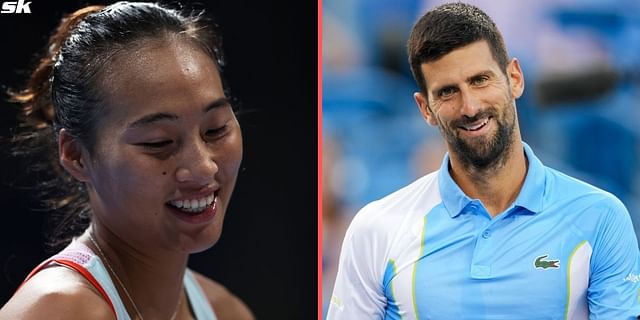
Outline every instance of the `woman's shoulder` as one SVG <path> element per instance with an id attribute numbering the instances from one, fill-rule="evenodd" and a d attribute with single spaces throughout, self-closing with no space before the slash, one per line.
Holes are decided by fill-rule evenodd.
<path id="1" fill-rule="evenodd" d="M 251 320 L 255 319 L 252 313 L 246 304 L 221 284 L 202 275 L 194 271 L 192 271 L 198 283 L 203 290 L 214 310 L 218 319 L 223 320 L 231 319 L 238 320 Z"/>
<path id="2" fill-rule="evenodd" d="M 115 315 L 109 305 L 92 285 L 78 273 L 65 267 L 55 266 L 43 269 L 22 285 L 10 300 L 0 310 L 0 319 L 115 319 Z"/>

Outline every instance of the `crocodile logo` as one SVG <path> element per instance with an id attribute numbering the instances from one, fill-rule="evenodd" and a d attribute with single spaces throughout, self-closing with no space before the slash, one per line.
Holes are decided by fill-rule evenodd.
<path id="1" fill-rule="evenodd" d="M 553 268 L 559 268 L 559 260 L 543 260 L 548 257 L 548 253 L 547 255 L 540 256 L 536 258 L 534 264 L 535 268 L 540 268 L 544 269 Z"/>

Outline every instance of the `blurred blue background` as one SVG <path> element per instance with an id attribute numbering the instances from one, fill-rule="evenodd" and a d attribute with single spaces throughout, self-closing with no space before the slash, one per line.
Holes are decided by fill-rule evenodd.
<path id="1" fill-rule="evenodd" d="M 638 167 L 640 129 L 636 122 L 640 120 L 640 0 L 540 0 L 532 1 L 478 0 L 470 1 L 491 16 L 504 36 L 510 55 L 519 59 L 525 75 L 525 95 L 516 102 L 522 135 L 545 164 L 611 192 L 620 198 L 630 211 L 637 234 L 640 234 L 640 195 Z M 323 103 L 322 107 L 323 135 L 323 304 L 325 312 L 332 289 L 342 237 L 353 215 L 365 204 L 389 194 L 419 177 L 438 168 L 445 150 L 437 128 L 429 127 L 422 119 L 412 97 L 417 88 L 411 75 L 406 53 L 406 41 L 413 24 L 423 13 L 446 1 L 393 0 L 323 0 Z"/>

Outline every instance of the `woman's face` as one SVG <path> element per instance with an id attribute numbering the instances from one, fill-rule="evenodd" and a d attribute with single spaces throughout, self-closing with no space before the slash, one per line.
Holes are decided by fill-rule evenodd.
<path id="1" fill-rule="evenodd" d="M 147 247 L 152 246 L 189 253 L 205 250 L 217 242 L 221 233 L 224 216 L 233 190 L 242 156 L 242 139 L 239 125 L 229 103 L 224 94 L 219 73 L 212 59 L 196 46 L 184 40 L 175 38 L 168 42 L 143 44 L 140 49 L 120 54 L 106 68 L 99 85 L 103 98 L 104 112 L 97 121 L 95 149 L 90 153 L 84 152 L 90 161 L 86 164 L 88 175 L 87 185 L 95 222 L 129 243 Z"/>

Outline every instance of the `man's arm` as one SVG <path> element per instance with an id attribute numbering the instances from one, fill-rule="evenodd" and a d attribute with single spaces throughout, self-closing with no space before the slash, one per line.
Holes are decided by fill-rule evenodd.
<path id="1" fill-rule="evenodd" d="M 346 232 L 341 251 L 338 271 L 327 315 L 327 320 L 352 319 L 382 319 L 386 302 L 382 287 L 381 272 L 378 267 L 381 261 L 384 263 L 383 251 L 379 247 L 385 245 L 366 218 L 365 208 L 357 214 Z"/>
<path id="2" fill-rule="evenodd" d="M 590 319 L 636 319 L 640 312 L 640 254 L 635 233 L 628 212 L 622 203 L 616 199 L 597 209 L 606 210 L 607 213 L 600 222 L 594 242 L 594 251 L 591 262 L 591 272 L 587 297 L 589 305 Z"/>

